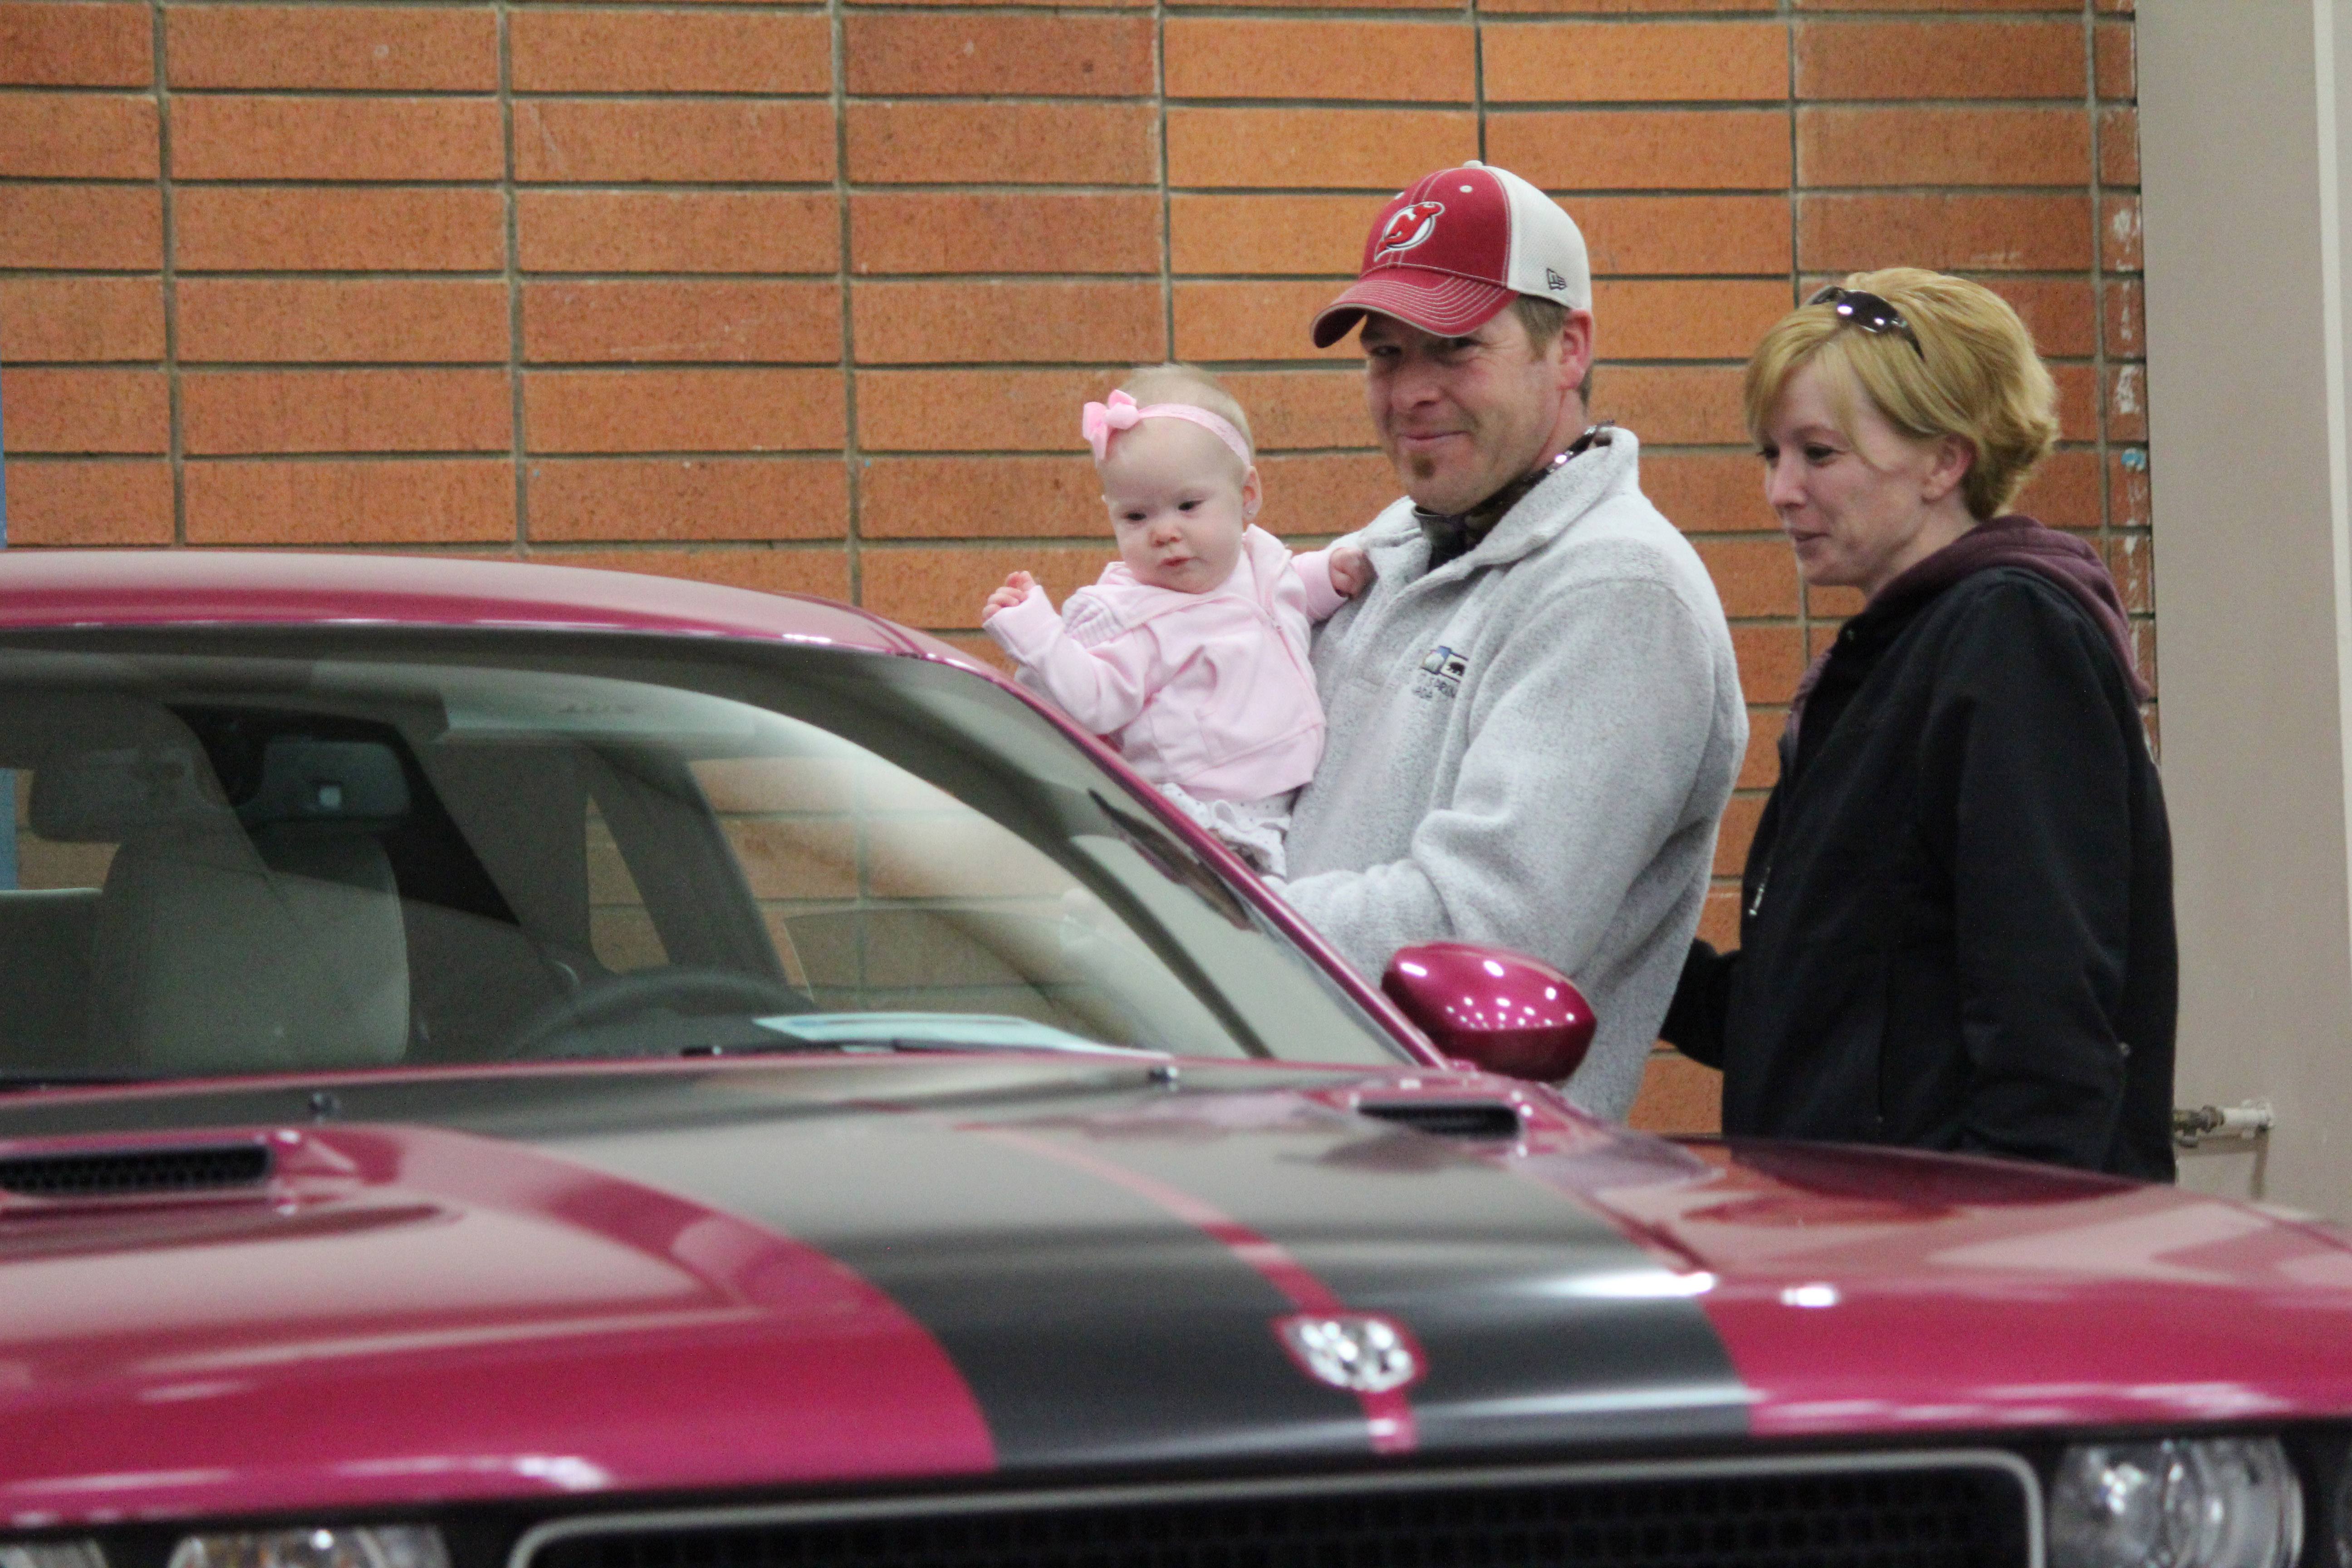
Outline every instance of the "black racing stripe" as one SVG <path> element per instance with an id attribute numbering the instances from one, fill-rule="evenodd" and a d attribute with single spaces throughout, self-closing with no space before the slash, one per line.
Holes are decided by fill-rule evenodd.
<path id="1" fill-rule="evenodd" d="M 940 1342 L 971 1385 L 1007 1470 L 1370 1454 L 1370 1432 L 1357 1399 L 1302 1376 L 1274 1334 L 1273 1321 L 1293 1309 L 1276 1289 L 1226 1248 L 1117 1184 L 926 1115 L 869 1113 L 791 1121 L 560 1135 L 545 1142 L 551 1152 L 771 1226 L 826 1252 L 888 1294 Z"/>
<path id="2" fill-rule="evenodd" d="M 1430 1363 L 1427 1378 L 1410 1391 L 1422 1452 L 1647 1439 L 1676 1441 L 1746 1436 L 1749 1395 L 1695 1295 L 1711 1281 L 1643 1249 L 1601 1215 L 1566 1194 L 1441 1138 L 1300 1105 L 1294 1118 L 1270 1122 L 1253 1109 L 1281 1102 L 1266 1096 L 1232 1097 L 1240 1117 L 1220 1116 L 1215 1096 L 1160 1102 L 1142 1119 L 1054 1120 L 1023 1131 L 1071 1142 L 1089 1153 L 1186 1192 L 1280 1245 L 1351 1309 L 1391 1314 L 1410 1327 Z"/>

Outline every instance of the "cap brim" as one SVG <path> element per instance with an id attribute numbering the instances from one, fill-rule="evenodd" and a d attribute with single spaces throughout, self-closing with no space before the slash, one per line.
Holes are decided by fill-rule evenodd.
<path id="1" fill-rule="evenodd" d="M 1508 287 L 1431 269 L 1391 266 L 1361 279 L 1320 312 L 1313 322 L 1312 338 L 1317 348 L 1328 347 L 1341 339 L 1367 311 L 1387 314 L 1437 336 L 1460 336 L 1475 331 L 1490 320 L 1517 296 Z"/>

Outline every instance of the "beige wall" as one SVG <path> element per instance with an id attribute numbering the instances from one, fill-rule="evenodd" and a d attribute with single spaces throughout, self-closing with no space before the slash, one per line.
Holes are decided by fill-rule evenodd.
<path id="1" fill-rule="evenodd" d="M 2352 874 L 2347 867 L 2347 661 L 2352 647 L 2352 555 L 2347 555 L 2340 144 L 2352 104 L 2352 6 L 2331 0 L 2148 0 L 2139 14 L 2151 431 L 2158 596 L 2163 626 L 2162 755 L 2177 851 L 2177 896 L 2183 959 L 2179 1104 L 2273 1101 L 2279 1125 L 2263 1145 L 2216 1144 L 2184 1158 L 2184 1184 L 2352 1217 Z"/>

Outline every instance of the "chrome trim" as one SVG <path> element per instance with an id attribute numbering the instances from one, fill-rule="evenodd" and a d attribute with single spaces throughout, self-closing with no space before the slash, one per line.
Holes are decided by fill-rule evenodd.
<path id="1" fill-rule="evenodd" d="M 1828 1455 L 1381 1472 L 1160 1486 L 1131 1485 L 1019 1492 L 855 1499 L 803 1503 L 589 1516 L 540 1523 L 523 1535 L 510 1552 L 506 1568 L 530 1568 L 534 1552 L 553 1542 L 583 1537 L 774 1524 L 823 1523 L 957 1514 L 979 1515 L 1088 1507 L 1324 1496 L 1362 1491 L 1394 1492 L 1453 1488 L 1675 1479 L 1764 1475 L 1784 1476 L 1987 1468 L 2006 1472 L 2018 1481 L 2024 1496 L 2028 1568 L 2046 1568 L 2043 1499 L 2037 1475 L 2019 1456 L 2002 1449 L 1973 1448 L 1863 1455 Z"/>

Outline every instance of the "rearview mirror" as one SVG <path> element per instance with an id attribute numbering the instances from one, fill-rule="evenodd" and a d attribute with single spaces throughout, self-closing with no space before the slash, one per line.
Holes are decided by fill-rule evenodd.
<path id="1" fill-rule="evenodd" d="M 1431 942 L 1402 949 L 1390 960 L 1381 987 L 1445 1055 L 1485 1070 L 1533 1081 L 1558 1083 L 1574 1072 L 1590 1049 L 1597 1023 L 1587 999 L 1567 977 L 1546 963 L 1506 950 L 1458 942 Z"/>

